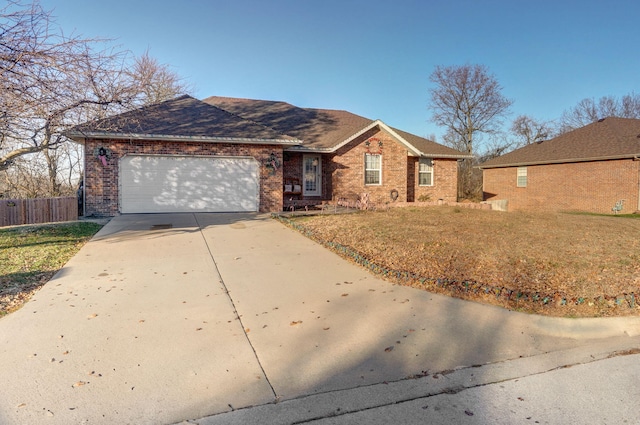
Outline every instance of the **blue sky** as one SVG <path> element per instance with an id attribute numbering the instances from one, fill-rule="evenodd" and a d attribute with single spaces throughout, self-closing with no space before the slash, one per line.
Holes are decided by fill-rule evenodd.
<path id="1" fill-rule="evenodd" d="M 41 0 L 42 7 L 53 12 L 58 24 L 68 33 L 73 31 L 86 37 L 105 37 L 114 39 L 114 43 L 139 55 L 147 51 L 161 63 L 167 64 L 194 86 L 193 96 L 202 98 L 213 95 L 285 101 L 301 107 L 343 109 L 422 136 L 436 135 L 439 141 L 445 130 L 430 122 L 429 102 L 430 76 L 436 66 L 485 64 L 503 87 L 503 94 L 514 101 L 511 119 L 523 113 L 541 120 L 558 119 L 564 111 L 583 99 L 640 92 L 640 3 L 636 0 L 540 0 L 532 1 L 510 0 L 396 0 L 392 1 L 332 0 L 108 0 Z"/>

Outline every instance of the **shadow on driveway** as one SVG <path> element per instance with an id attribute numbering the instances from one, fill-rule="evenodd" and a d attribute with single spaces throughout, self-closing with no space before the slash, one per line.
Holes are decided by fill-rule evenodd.
<path id="1" fill-rule="evenodd" d="M 23 309 L 0 320 L 0 381 L 7 383 L 0 401 L 0 424 L 110 423 L 167 424 L 317 394 L 333 395 L 336 391 L 379 384 L 429 374 L 432 383 L 443 381 L 455 368 L 504 361 L 578 346 L 585 341 L 552 336 L 530 316 L 391 284 L 379 279 L 265 215 L 253 214 L 151 214 L 118 216 L 110 221 Z M 344 403 L 336 392 L 336 409 Z"/>

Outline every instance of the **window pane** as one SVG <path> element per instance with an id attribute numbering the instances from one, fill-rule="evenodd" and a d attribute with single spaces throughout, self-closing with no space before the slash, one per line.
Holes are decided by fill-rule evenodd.
<path id="1" fill-rule="evenodd" d="M 518 167 L 517 172 L 517 187 L 527 187 L 527 167 Z"/>
<path id="2" fill-rule="evenodd" d="M 421 158 L 419 164 L 419 171 L 422 172 L 432 171 L 432 161 L 429 159 L 427 159 Z"/>
<path id="3" fill-rule="evenodd" d="M 431 173 L 422 173 L 422 171 L 419 175 L 419 185 L 424 185 L 429 186 L 432 184 L 431 181 Z"/>
<path id="4" fill-rule="evenodd" d="M 377 154 L 365 154 L 365 184 L 381 184 L 381 155 Z"/>
<path id="5" fill-rule="evenodd" d="M 371 170 L 367 170 L 365 173 L 365 184 L 379 184 L 379 171 Z"/>
<path id="6" fill-rule="evenodd" d="M 419 185 L 424 186 L 431 186 L 433 181 L 433 164 L 431 158 L 420 158 L 419 163 L 419 170 L 418 175 Z"/>
<path id="7" fill-rule="evenodd" d="M 365 157 L 366 162 L 365 163 L 365 168 L 368 169 L 376 169 L 376 170 L 380 168 L 380 155 L 376 155 L 368 154 Z"/>

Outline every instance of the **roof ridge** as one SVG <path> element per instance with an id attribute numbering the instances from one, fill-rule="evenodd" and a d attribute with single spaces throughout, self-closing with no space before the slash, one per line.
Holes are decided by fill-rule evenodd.
<path id="1" fill-rule="evenodd" d="M 242 97 L 218 96 L 214 95 L 212 96 L 208 96 L 201 100 L 207 104 L 206 100 L 215 98 L 216 99 L 234 101 L 262 102 L 275 103 L 279 103 L 302 109 L 302 108 L 285 101 L 276 100 L 262 99 L 257 99 Z"/>
<path id="2" fill-rule="evenodd" d="M 220 110 L 232 116 L 236 117 L 240 119 L 260 126 L 273 131 L 281 135 L 294 140 L 302 140 L 298 138 L 282 132 L 278 130 L 271 126 L 266 125 L 260 122 L 250 119 L 244 117 L 238 114 L 213 104 L 208 103 L 203 100 L 201 100 L 202 103 Z M 223 97 L 211 96 L 212 97 L 222 98 Z M 229 99 L 238 99 L 236 98 L 226 98 Z M 250 98 L 246 100 L 251 100 Z"/>
<path id="3" fill-rule="evenodd" d="M 631 122 L 631 120 L 640 121 L 640 120 L 631 118 L 621 117 L 617 117 L 613 116 L 611 117 L 607 117 L 602 119 L 602 123 L 603 122 L 607 123 L 607 119 L 608 121 L 608 126 L 615 135 L 617 143 L 624 143 L 625 134 L 623 134 L 623 130 L 620 125 L 623 121 L 627 122 Z M 640 138 L 640 133 L 636 135 Z"/>

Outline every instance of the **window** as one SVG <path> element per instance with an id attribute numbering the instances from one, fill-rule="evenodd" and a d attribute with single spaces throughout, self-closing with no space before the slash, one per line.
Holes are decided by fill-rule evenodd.
<path id="1" fill-rule="evenodd" d="M 518 167 L 517 172 L 517 187 L 527 187 L 527 167 Z"/>
<path id="2" fill-rule="evenodd" d="M 365 156 L 365 185 L 381 185 L 381 159 L 382 155 L 378 154 L 371 154 L 367 153 Z"/>
<path id="3" fill-rule="evenodd" d="M 433 186 L 433 163 L 432 159 L 428 158 L 420 158 L 419 163 L 418 177 L 418 181 L 420 186 Z"/>

